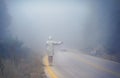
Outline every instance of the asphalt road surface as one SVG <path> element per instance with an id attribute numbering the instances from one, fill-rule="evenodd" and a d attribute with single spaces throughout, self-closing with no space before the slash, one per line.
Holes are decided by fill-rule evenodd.
<path id="1" fill-rule="evenodd" d="M 57 52 L 56 53 L 54 57 L 54 66 L 48 66 L 47 68 L 50 72 L 51 73 L 53 73 L 50 75 L 54 75 L 54 74 L 56 75 L 51 78 L 120 78 L 120 63 L 115 63 L 117 62 L 110 61 L 103 59 L 98 58 L 91 56 L 76 52 L 59 52 L 61 51 Z M 49 74 L 49 72 L 47 73 Z"/>

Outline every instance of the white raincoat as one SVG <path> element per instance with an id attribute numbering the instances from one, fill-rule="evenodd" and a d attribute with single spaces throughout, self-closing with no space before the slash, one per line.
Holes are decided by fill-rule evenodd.
<path id="1" fill-rule="evenodd" d="M 49 37 L 49 38 L 46 42 L 47 48 L 47 52 L 48 56 L 53 56 L 54 54 L 54 47 L 55 45 L 59 45 L 63 42 L 59 41 L 53 41 L 51 37 Z"/>

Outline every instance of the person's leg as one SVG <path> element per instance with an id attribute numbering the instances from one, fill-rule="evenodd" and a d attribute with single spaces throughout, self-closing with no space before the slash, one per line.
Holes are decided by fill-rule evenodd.
<path id="1" fill-rule="evenodd" d="M 51 56 L 51 64 L 53 64 L 53 56 Z"/>
<path id="2" fill-rule="evenodd" d="M 49 55 L 48 57 L 48 59 L 49 65 L 51 63 L 51 59 Z"/>
<path id="3" fill-rule="evenodd" d="M 53 56 L 49 56 L 49 64 L 52 65 L 53 63 Z"/>

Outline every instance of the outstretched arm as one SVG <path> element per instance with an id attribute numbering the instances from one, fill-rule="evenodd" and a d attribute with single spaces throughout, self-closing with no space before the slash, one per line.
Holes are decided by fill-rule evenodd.
<path id="1" fill-rule="evenodd" d="M 59 45 L 63 43 L 62 41 L 54 41 L 53 44 L 55 45 Z"/>

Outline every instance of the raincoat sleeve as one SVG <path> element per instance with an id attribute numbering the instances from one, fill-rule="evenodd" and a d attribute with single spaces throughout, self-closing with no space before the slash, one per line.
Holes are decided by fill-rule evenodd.
<path id="1" fill-rule="evenodd" d="M 53 44 L 55 45 L 59 45 L 63 43 L 62 41 L 54 41 Z"/>

